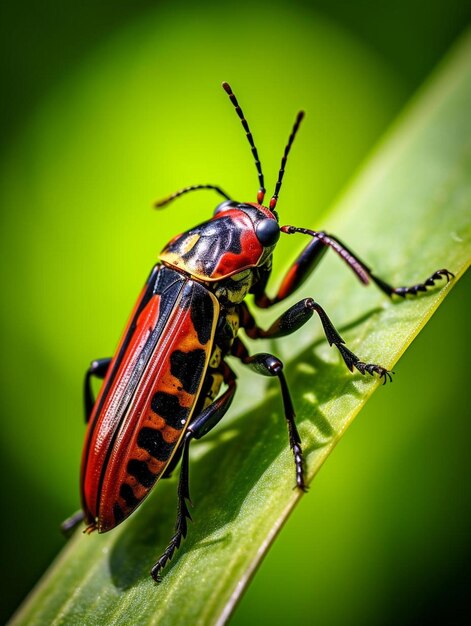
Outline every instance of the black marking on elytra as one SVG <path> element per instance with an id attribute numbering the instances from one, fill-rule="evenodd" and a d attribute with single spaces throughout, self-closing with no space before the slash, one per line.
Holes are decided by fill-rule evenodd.
<path id="1" fill-rule="evenodd" d="M 104 405 L 113 389 L 117 372 L 133 338 L 136 329 L 139 316 L 152 297 L 160 295 L 159 314 L 157 323 L 144 349 L 146 353 L 145 358 L 140 358 L 144 368 L 152 350 L 151 340 L 155 344 L 159 339 L 167 324 L 176 302 L 180 295 L 182 287 L 187 281 L 186 277 L 170 268 L 157 264 L 153 269 L 147 281 L 145 291 L 131 322 L 119 352 L 116 357 L 113 368 L 109 375 L 105 388 L 101 396 L 100 403 L 96 411 L 96 416 L 100 416 Z M 134 374 L 128 385 L 127 393 L 122 396 L 123 401 L 119 408 L 119 420 L 123 419 L 130 400 L 142 374 L 136 367 Z M 100 495 L 103 487 L 104 477 L 110 456 L 113 450 L 113 445 L 120 430 L 117 426 L 104 461 L 98 490 Z M 91 441 L 95 428 L 99 421 L 95 419 L 89 430 L 88 441 Z M 87 463 L 90 447 L 87 447 L 87 456 L 84 462 Z"/>
<path id="2" fill-rule="evenodd" d="M 214 314 L 214 305 L 210 296 L 208 293 L 200 292 L 194 297 L 190 313 L 192 322 L 197 333 L 198 339 L 201 344 L 204 345 L 208 342 L 211 337 L 212 325 Z"/>
<path id="3" fill-rule="evenodd" d="M 138 434 L 137 443 L 138 446 L 146 450 L 151 456 L 160 461 L 167 461 L 171 454 L 175 446 L 174 444 L 165 442 L 160 431 L 156 429 L 147 427 L 143 427 Z"/>
<path id="4" fill-rule="evenodd" d="M 135 459 L 130 459 L 127 465 L 127 472 L 137 480 L 141 484 L 145 487 L 149 489 L 155 482 L 157 477 L 154 473 L 150 471 L 146 462 L 141 460 Z"/>
<path id="5" fill-rule="evenodd" d="M 197 392 L 206 361 L 206 352 L 202 349 L 198 348 L 189 352 L 184 352 L 176 349 L 172 354 L 170 359 L 171 363 L 171 374 L 180 380 L 184 390 L 191 394 L 195 394 Z"/>
<path id="6" fill-rule="evenodd" d="M 141 501 L 136 497 L 132 488 L 128 483 L 122 483 L 120 489 L 119 493 L 125 502 L 128 508 L 135 508 Z"/>
<path id="7" fill-rule="evenodd" d="M 188 231 L 170 243 L 164 251 L 174 253 L 180 256 L 189 268 L 197 272 L 201 272 L 210 277 L 220 261 L 222 255 L 229 250 L 236 255 L 242 251 L 239 229 L 235 228 L 232 218 L 228 216 L 206 222 Z M 196 235 L 199 237 L 192 247 L 188 252 L 181 254 L 181 250 L 185 248 L 185 244 Z"/>
<path id="8" fill-rule="evenodd" d="M 113 507 L 113 512 L 116 524 L 117 525 L 125 519 L 125 515 L 120 506 L 118 503 L 115 503 Z"/>
<path id="9" fill-rule="evenodd" d="M 151 409 L 165 420 L 168 425 L 176 429 L 182 429 L 184 424 L 188 418 L 189 410 L 179 404 L 178 397 L 166 392 L 158 391 L 153 395 L 151 403 Z"/>

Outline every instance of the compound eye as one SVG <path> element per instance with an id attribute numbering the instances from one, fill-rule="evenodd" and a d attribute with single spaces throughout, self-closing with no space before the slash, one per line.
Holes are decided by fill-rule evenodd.
<path id="1" fill-rule="evenodd" d="M 280 236 L 280 229 L 275 219 L 266 218 L 259 222 L 256 228 L 256 235 L 261 244 L 265 247 L 270 247 L 276 244 Z"/>
<path id="2" fill-rule="evenodd" d="M 227 200 L 217 206 L 214 212 L 214 215 L 216 215 L 223 212 L 234 208 L 237 207 L 238 203 L 232 200 Z"/>

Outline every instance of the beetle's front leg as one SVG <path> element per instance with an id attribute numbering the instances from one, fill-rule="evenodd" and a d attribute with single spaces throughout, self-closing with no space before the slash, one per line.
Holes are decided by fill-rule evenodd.
<path id="1" fill-rule="evenodd" d="M 91 385 L 91 380 L 92 376 L 102 379 L 105 377 L 112 359 L 110 358 L 103 358 L 101 359 L 96 359 L 92 361 L 86 373 L 84 383 L 84 396 L 85 418 L 86 424 L 89 421 L 95 402 Z"/>
<path id="2" fill-rule="evenodd" d="M 310 235 L 314 241 L 325 248 L 330 247 L 350 268 L 364 285 L 368 285 L 371 281 L 382 291 L 390 297 L 396 295 L 404 298 L 408 295 L 416 296 L 421 292 L 425 292 L 429 287 L 433 287 L 436 281 L 445 278 L 447 282 L 454 277 L 453 273 L 446 269 L 438 269 L 423 282 L 410 286 L 394 287 L 374 274 L 372 270 L 361 260 L 357 254 L 350 249 L 342 242 L 334 236 L 322 231 L 318 231 L 286 225 L 280 229 L 283 233 L 288 234 L 300 233 Z M 285 287 L 282 297 L 290 294 L 305 278 L 312 269 L 312 261 L 305 272 L 302 267 L 290 270 L 282 284 L 281 291 Z M 279 301 L 280 293 L 274 301 Z M 310 244 L 304 248 L 307 252 Z M 301 279 L 297 276 L 301 271 Z M 263 307 L 263 297 L 260 302 Z M 304 256 L 301 252 L 300 259 Z M 295 263 L 295 267 L 298 262 L 299 258 Z M 293 278 L 290 277 L 293 272 Z"/>
<path id="3" fill-rule="evenodd" d="M 305 247 L 298 256 L 286 273 L 275 297 L 271 298 L 267 295 L 265 290 L 267 280 L 270 274 L 266 274 L 265 279 L 260 284 L 255 287 L 255 302 L 258 307 L 263 308 L 268 308 L 290 296 L 309 276 L 315 269 L 329 248 L 320 239 L 312 239 Z"/>
<path id="4" fill-rule="evenodd" d="M 187 505 L 187 501 L 191 502 L 189 488 L 189 445 L 192 439 L 200 439 L 217 425 L 230 407 L 236 390 L 236 376 L 226 363 L 222 363 L 224 380 L 228 385 L 228 389 L 199 414 L 191 420 L 183 439 L 182 447 L 180 475 L 178 489 L 178 498 L 177 515 L 174 534 L 164 552 L 152 568 L 151 575 L 156 582 L 160 582 L 160 572 L 171 559 L 185 537 L 187 533 L 187 519 L 192 519 Z"/>
<path id="5" fill-rule="evenodd" d="M 261 338 L 276 338 L 288 335 L 296 331 L 308 321 L 315 312 L 319 315 L 325 334 L 330 346 L 335 345 L 339 351 L 345 363 L 351 372 L 355 367 L 363 376 L 367 373 L 371 375 L 378 374 L 384 384 L 391 379 L 391 372 L 380 365 L 364 362 L 345 346 L 345 342 L 336 329 L 323 308 L 310 297 L 300 301 L 291 307 L 275 321 L 267 331 L 259 328 L 245 303 L 240 306 L 241 322 L 248 336 L 254 339 Z"/>

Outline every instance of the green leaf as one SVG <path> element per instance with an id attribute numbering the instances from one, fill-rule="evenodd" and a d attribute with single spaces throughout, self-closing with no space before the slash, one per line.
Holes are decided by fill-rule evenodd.
<path id="1" fill-rule="evenodd" d="M 157 587 L 148 575 L 151 564 L 164 548 L 172 532 L 175 517 L 176 479 L 160 482 L 155 494 L 126 522 L 106 536 L 76 534 L 14 618 L 13 624 L 224 624 L 277 532 L 302 494 L 294 489 L 294 469 L 276 381 L 269 384 L 262 401 L 256 401 L 264 380 L 242 374 L 239 395 L 241 400 L 231 418 L 192 448 L 191 489 L 195 501 L 194 518 L 187 540 L 165 571 L 162 583 Z M 374 288 L 364 289 L 333 254 L 323 263 L 322 270 L 302 288 L 303 295 L 312 294 L 325 307 L 351 349 L 366 360 L 392 367 L 469 265 L 471 232 L 471 82 L 470 77 L 471 41 L 469 36 L 439 69 L 396 124 L 368 166 L 339 204 L 331 210 L 322 226 L 340 237 L 385 279 L 394 284 L 413 284 L 427 278 L 434 270 L 445 266 L 457 275 L 453 283 L 407 301 L 391 302 Z M 370 378 L 350 374 L 323 337 L 319 324 L 312 322 L 293 337 L 273 343 L 273 350 L 285 357 L 287 375 L 296 407 L 310 481 L 379 382 Z M 272 313 L 262 320 L 274 319 Z"/>

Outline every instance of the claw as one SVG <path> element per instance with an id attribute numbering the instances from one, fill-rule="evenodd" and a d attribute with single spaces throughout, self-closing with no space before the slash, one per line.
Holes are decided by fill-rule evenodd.
<path id="1" fill-rule="evenodd" d="M 354 364 L 355 368 L 364 376 L 367 372 L 370 376 L 374 376 L 375 372 L 380 377 L 378 378 L 383 379 L 383 386 L 388 380 L 392 382 L 392 372 L 381 366 L 374 364 L 370 363 L 366 363 L 359 361 Z"/>
<path id="2" fill-rule="evenodd" d="M 162 578 L 159 573 L 161 568 L 159 567 L 160 568 L 153 567 L 150 573 L 152 577 L 157 584 L 160 584 L 162 580 Z"/>
<path id="3" fill-rule="evenodd" d="M 439 270 L 434 274 L 436 274 L 438 279 L 439 278 L 445 277 L 447 281 L 447 283 L 453 278 L 456 276 L 451 272 L 446 269 L 441 269 L 443 270 Z"/>
<path id="4" fill-rule="evenodd" d="M 420 292 L 426 292 L 428 287 L 433 287 L 435 284 L 435 282 L 444 278 L 446 279 L 447 283 L 454 277 L 453 273 L 446 269 L 441 269 L 436 271 L 427 279 L 422 283 L 417 284 L 410 287 L 399 287 L 394 289 L 393 292 L 396 295 L 404 298 L 408 295 L 416 295 Z"/>

